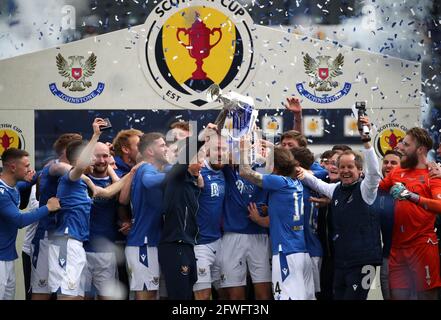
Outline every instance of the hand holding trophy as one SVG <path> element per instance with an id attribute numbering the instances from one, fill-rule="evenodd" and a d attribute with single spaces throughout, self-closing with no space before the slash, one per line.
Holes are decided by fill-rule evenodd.
<path id="1" fill-rule="evenodd" d="M 231 92 L 224 94 L 217 84 L 212 84 L 207 90 L 207 102 L 214 102 L 218 101 L 223 103 L 223 108 L 215 121 L 218 129 L 218 133 L 226 137 L 228 142 L 232 145 L 234 163 L 238 163 L 241 161 L 236 157 L 240 157 L 239 144 L 241 138 L 246 137 L 252 137 L 251 142 L 252 143 L 259 140 L 254 134 L 255 124 L 258 115 L 258 111 L 254 109 L 254 100 L 250 97 L 241 95 L 235 92 Z M 251 157 L 252 161 L 256 159 L 255 152 L 251 152 Z M 255 150 L 254 145 L 251 150 Z"/>
<path id="2" fill-rule="evenodd" d="M 218 101 L 223 103 L 223 109 L 218 116 L 215 122 L 218 128 L 220 134 L 232 140 L 237 141 L 243 136 L 250 133 L 252 131 L 258 115 L 258 111 L 254 109 L 254 100 L 250 97 L 241 95 L 235 92 L 230 92 L 226 94 L 223 94 L 221 88 L 216 84 L 212 84 L 207 90 L 207 102 L 216 102 Z"/>

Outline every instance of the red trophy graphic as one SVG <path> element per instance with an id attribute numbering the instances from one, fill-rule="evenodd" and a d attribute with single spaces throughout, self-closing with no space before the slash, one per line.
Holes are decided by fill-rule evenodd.
<path id="1" fill-rule="evenodd" d="M 202 67 L 203 65 L 203 59 L 207 58 L 210 54 L 210 50 L 220 42 L 222 38 L 222 33 L 221 28 L 215 28 L 209 29 L 199 17 L 197 13 L 195 21 L 190 28 L 178 28 L 176 36 L 178 41 L 187 49 L 191 57 L 196 60 L 196 70 L 192 73 L 192 77 L 186 81 L 186 84 L 193 88 L 203 90 L 213 83 L 207 76 Z M 219 34 L 219 39 L 214 44 L 210 44 L 210 35 L 214 35 L 217 31 Z M 188 35 L 189 43 L 184 43 L 180 38 L 181 33 Z M 190 85 L 196 82 L 196 85 Z"/>
<path id="2" fill-rule="evenodd" d="M 7 150 L 14 141 L 14 137 L 9 137 L 5 131 L 2 137 L 0 137 L 1 140 L 0 141 L 2 146 L 5 152 Z"/>
<path id="3" fill-rule="evenodd" d="M 393 151 L 395 148 L 398 144 L 398 140 L 396 135 L 392 132 L 389 136 L 385 136 L 384 138 L 386 142 Z"/>

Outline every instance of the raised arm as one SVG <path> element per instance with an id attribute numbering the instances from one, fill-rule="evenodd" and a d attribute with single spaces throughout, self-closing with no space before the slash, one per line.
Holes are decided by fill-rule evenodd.
<path id="1" fill-rule="evenodd" d="M 250 165 L 251 146 L 249 136 L 245 136 L 240 140 L 241 163 L 239 166 L 239 173 L 241 177 L 262 188 L 263 182 L 263 175 L 253 170 Z"/>
<path id="2" fill-rule="evenodd" d="M 253 170 L 252 169 L 250 165 L 246 164 L 241 164 L 239 167 L 239 173 L 241 177 L 260 187 L 262 187 L 263 175 Z"/>
<path id="3" fill-rule="evenodd" d="M 100 126 L 105 126 L 106 122 L 100 118 L 96 118 L 93 123 L 92 128 L 93 126 L 93 133 L 92 137 L 86 146 L 82 151 L 76 163 L 74 168 L 69 172 L 69 180 L 74 181 L 80 180 L 81 176 L 91 163 L 91 159 L 92 159 L 95 146 L 99 138 L 101 133 Z"/>
<path id="4" fill-rule="evenodd" d="M 360 185 L 363 200 L 369 205 L 373 204 L 376 198 L 379 184 L 381 180 L 381 175 L 378 160 L 375 153 L 374 149 L 370 144 L 371 139 L 369 135 L 365 135 L 360 131 L 361 140 L 363 143 L 364 148 L 363 152 L 365 164 L 365 177 L 361 183 L 361 187 Z M 370 130 L 371 125 L 368 117 L 362 116 L 359 120 L 362 124 L 368 126 Z"/>
<path id="5" fill-rule="evenodd" d="M 107 167 L 107 172 L 111 179 L 113 183 L 114 183 L 120 180 L 120 178 L 116 173 L 114 169 L 110 166 Z"/>
<path id="6" fill-rule="evenodd" d="M 287 109 L 292 112 L 294 116 L 293 129 L 303 134 L 302 119 L 302 109 L 299 98 L 294 97 L 290 97 L 285 100 L 287 100 L 287 104 L 285 104 L 286 109 Z"/>
<path id="7" fill-rule="evenodd" d="M 380 173 L 378 160 L 373 147 L 369 145 L 369 148 L 363 150 L 363 152 L 365 163 L 365 177 L 361 183 L 361 186 L 360 186 L 363 199 L 369 205 L 373 204 L 376 198 L 379 185 L 382 178 Z"/>
<path id="8" fill-rule="evenodd" d="M 120 192 L 124 185 L 127 184 L 130 179 L 130 175 L 128 174 L 118 181 L 110 185 L 105 188 L 96 187 L 96 192 L 94 196 L 97 197 L 107 198 L 111 198 L 117 194 L 119 192 Z"/>
<path id="9" fill-rule="evenodd" d="M 339 183 L 327 183 L 319 179 L 312 174 L 302 168 L 299 168 L 300 174 L 298 172 L 298 179 L 299 179 L 310 188 L 315 191 L 322 195 L 326 196 L 327 198 L 332 199 L 333 194 L 335 190 Z"/>
<path id="10" fill-rule="evenodd" d="M 146 163 L 147 162 L 142 161 L 132 168 L 130 172 L 125 176 L 129 176 L 128 177 L 121 190 L 119 197 L 119 203 L 123 205 L 127 205 L 130 203 L 131 191 L 131 187 L 134 175 L 135 175 L 137 169 L 142 165 Z"/>

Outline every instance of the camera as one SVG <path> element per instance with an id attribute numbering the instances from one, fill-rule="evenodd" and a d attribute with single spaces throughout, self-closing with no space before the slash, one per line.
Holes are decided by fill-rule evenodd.
<path id="1" fill-rule="evenodd" d="M 359 119 L 360 119 L 361 116 L 367 116 L 366 111 L 366 103 L 363 101 L 359 101 L 358 103 L 357 101 L 355 107 L 358 111 L 358 130 L 364 135 L 369 135 L 370 131 L 368 126 L 362 124 Z"/>
<path id="2" fill-rule="evenodd" d="M 110 118 L 104 118 L 103 120 L 107 123 L 104 125 L 100 126 L 100 130 L 103 131 L 110 130 L 112 127 L 111 123 L 109 119 Z"/>

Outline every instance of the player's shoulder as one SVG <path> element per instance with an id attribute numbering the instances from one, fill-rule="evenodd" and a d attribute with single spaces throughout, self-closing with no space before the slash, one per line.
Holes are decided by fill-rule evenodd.
<path id="1" fill-rule="evenodd" d="M 142 172 L 151 172 L 155 173 L 160 171 L 152 164 L 150 163 L 144 163 L 139 167 L 137 171 Z"/>
<path id="2" fill-rule="evenodd" d="M 2 181 L 0 179 L 0 200 L 3 201 L 10 200 L 13 195 L 19 192 L 14 188 L 9 186 Z"/>

